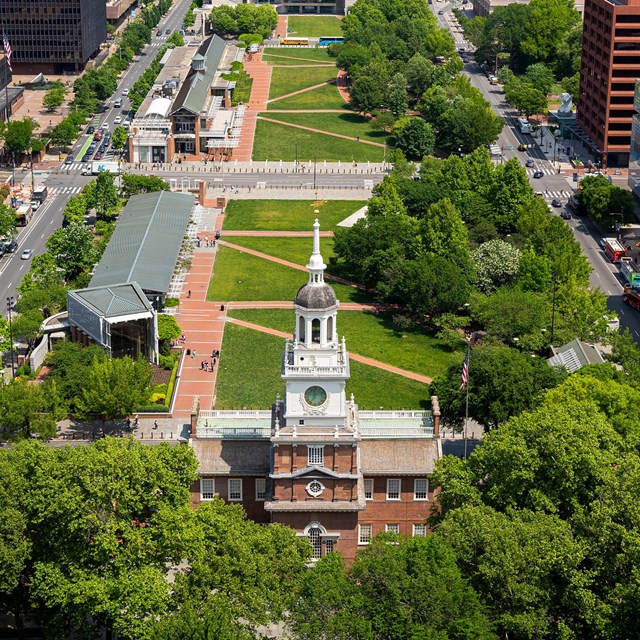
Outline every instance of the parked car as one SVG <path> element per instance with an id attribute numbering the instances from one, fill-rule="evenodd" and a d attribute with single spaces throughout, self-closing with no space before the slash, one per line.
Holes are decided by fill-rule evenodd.
<path id="1" fill-rule="evenodd" d="M 544 175 L 543 171 L 539 170 L 536 170 L 533 175 L 534 180 L 535 179 L 539 179 L 544 177 Z"/>
<path id="2" fill-rule="evenodd" d="M 114 124 L 118 125 L 119 124 L 122 122 L 122 116 L 118 115 L 114 120 Z"/>
<path id="3" fill-rule="evenodd" d="M 100 160 L 103 156 L 103 152 L 99 151 L 97 151 L 94 157 L 95 160 Z"/>
<path id="4" fill-rule="evenodd" d="M 570 220 L 572 218 L 571 213 L 568 209 L 564 209 L 561 215 L 562 218 L 566 220 Z"/>
<path id="5" fill-rule="evenodd" d="M 65 159 L 64 164 L 69 165 L 73 163 L 74 162 L 74 158 L 72 155 L 68 155 Z"/>
<path id="6" fill-rule="evenodd" d="M 170 35 L 171 33 L 171 29 L 167 28 L 165 31 L 165 35 Z"/>
<path id="7" fill-rule="evenodd" d="M 32 249 L 24 249 L 21 255 L 21 260 L 27 260 L 31 258 L 33 251 Z"/>
<path id="8" fill-rule="evenodd" d="M 5 251 L 8 253 L 13 253 L 17 248 L 17 242 L 14 240 L 4 244 Z"/>
<path id="9" fill-rule="evenodd" d="M 92 154 L 90 153 L 85 153 L 83 157 L 82 158 L 82 162 L 85 163 L 90 161 L 92 157 Z"/>
<path id="10" fill-rule="evenodd" d="M 525 166 L 528 168 L 533 168 L 535 165 L 534 160 L 530 158 L 526 160 Z"/>
<path id="11" fill-rule="evenodd" d="M 103 136 L 103 132 L 102 131 L 98 131 L 94 133 L 93 139 L 96 141 L 98 141 L 102 140 Z"/>
<path id="12" fill-rule="evenodd" d="M 159 29 L 156 34 L 157 38 L 158 37 L 162 36 L 162 30 Z"/>
<path id="13" fill-rule="evenodd" d="M 554 198 L 551 202 L 552 207 L 557 208 L 558 208 L 562 207 L 562 203 L 560 199 Z"/>
<path id="14" fill-rule="evenodd" d="M 87 128 L 87 134 L 91 135 L 92 134 L 95 132 L 95 126 L 91 125 Z"/>

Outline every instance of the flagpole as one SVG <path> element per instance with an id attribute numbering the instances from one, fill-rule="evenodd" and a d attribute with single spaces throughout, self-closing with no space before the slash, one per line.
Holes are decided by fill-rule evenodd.
<path id="1" fill-rule="evenodd" d="M 466 409 L 465 413 L 464 436 L 464 460 L 467 460 L 468 438 L 467 440 L 468 430 L 468 426 L 469 404 L 469 383 L 467 380 L 466 389 Z"/>

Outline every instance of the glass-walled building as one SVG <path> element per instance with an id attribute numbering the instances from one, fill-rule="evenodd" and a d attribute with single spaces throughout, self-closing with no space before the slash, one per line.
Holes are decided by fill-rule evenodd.
<path id="1" fill-rule="evenodd" d="M 634 104 L 634 114 L 632 118 L 632 128 L 630 145 L 629 166 L 628 183 L 630 188 L 635 195 L 640 198 L 640 79 L 635 81 Z"/>

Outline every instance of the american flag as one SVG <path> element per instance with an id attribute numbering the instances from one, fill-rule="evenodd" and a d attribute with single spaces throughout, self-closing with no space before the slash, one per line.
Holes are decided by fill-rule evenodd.
<path id="1" fill-rule="evenodd" d="M 11 57 L 12 53 L 10 44 L 5 32 L 3 30 L 3 45 L 6 56 L 8 67 L 12 72 Z"/>
<path id="2" fill-rule="evenodd" d="M 466 353 L 462 371 L 461 379 L 460 390 L 462 390 L 466 388 L 468 382 L 469 372 L 469 360 L 470 350 L 468 346 Z"/>

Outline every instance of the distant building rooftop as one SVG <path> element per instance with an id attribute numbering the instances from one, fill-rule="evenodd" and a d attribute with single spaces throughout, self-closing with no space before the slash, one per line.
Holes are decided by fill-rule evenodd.
<path id="1" fill-rule="evenodd" d="M 586 365 L 591 364 L 603 364 L 605 361 L 601 354 L 595 346 L 576 339 L 558 348 L 551 346 L 552 351 L 554 355 L 546 361 L 551 366 L 558 366 L 566 368 L 570 372 L 574 372 Z"/>

